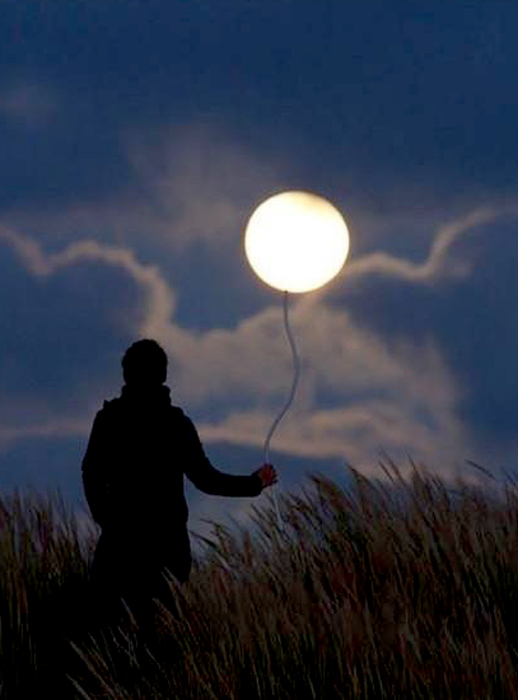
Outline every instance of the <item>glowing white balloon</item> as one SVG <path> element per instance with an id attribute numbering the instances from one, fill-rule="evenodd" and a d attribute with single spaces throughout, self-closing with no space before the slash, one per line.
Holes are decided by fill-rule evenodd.
<path id="1" fill-rule="evenodd" d="M 245 234 L 245 249 L 248 260 L 253 270 L 265 282 L 278 290 L 299 293 L 315 290 L 330 281 L 343 267 L 349 251 L 349 233 L 346 223 L 339 211 L 326 199 L 311 193 L 299 191 L 286 191 L 271 197 L 258 206 L 249 220 Z"/>

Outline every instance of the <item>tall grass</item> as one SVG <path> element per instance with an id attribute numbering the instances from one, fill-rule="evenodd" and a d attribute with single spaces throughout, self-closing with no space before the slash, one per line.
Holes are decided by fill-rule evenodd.
<path id="1" fill-rule="evenodd" d="M 43 501 L 15 499 L 0 501 L 0 599 L 2 698 L 23 698 L 49 691 L 56 698 L 166 699 L 365 698 L 518 698 L 518 497 L 510 487 L 501 501 L 458 480 L 455 500 L 441 479 L 413 466 L 412 479 L 405 481 L 394 463 L 383 466 L 392 483 L 381 488 L 352 469 L 352 489 L 346 489 L 321 476 L 313 476 L 303 494 L 283 496 L 281 508 L 285 528 L 279 529 L 273 507 L 254 508 L 254 530 L 214 527 L 214 536 L 194 568 L 189 583 L 181 588 L 170 578 L 171 598 L 167 605 L 154 601 L 153 632 L 142 633 L 129 609 L 116 628 L 94 636 L 84 633 L 86 617 L 78 614 L 87 595 L 87 573 L 94 540 L 82 544 L 73 520 L 57 529 L 53 509 Z"/>

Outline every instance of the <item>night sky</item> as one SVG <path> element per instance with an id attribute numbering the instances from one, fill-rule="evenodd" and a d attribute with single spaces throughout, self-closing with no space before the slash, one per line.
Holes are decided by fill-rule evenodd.
<path id="1" fill-rule="evenodd" d="M 296 402 L 272 439 L 272 457 L 280 475 L 279 491 L 305 488 L 310 470 L 342 478 L 349 463 L 368 476 L 383 477 L 378 460 L 386 453 L 408 473 L 411 458 L 448 479 L 458 472 L 478 476 L 465 460 L 482 464 L 500 479 L 502 470 L 516 474 L 518 447 L 518 164 L 518 4 L 504 1 L 286 0 L 1 0 L 0 21 L 0 489 L 60 489 L 73 506 L 85 510 L 80 468 L 93 418 L 105 400 L 118 396 L 122 383 L 120 359 L 136 338 L 153 337 L 167 350 L 172 398 L 194 421 L 213 464 L 231 473 L 249 473 L 261 464 L 264 437 L 286 397 L 291 381 L 290 353 L 282 326 L 282 295 L 262 283 L 247 266 L 242 239 L 249 215 L 265 197 L 285 189 L 311 190 L 326 197 L 342 211 L 351 231 L 351 253 L 339 277 L 320 291 L 291 297 L 291 318 L 303 365 Z M 202 532 L 202 518 L 239 517 L 268 498 L 232 500 L 204 496 L 188 488 L 192 530 Z"/>

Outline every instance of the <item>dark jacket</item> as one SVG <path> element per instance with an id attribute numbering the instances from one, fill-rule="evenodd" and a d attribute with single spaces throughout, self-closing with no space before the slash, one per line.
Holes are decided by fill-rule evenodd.
<path id="1" fill-rule="evenodd" d="M 259 475 L 241 476 L 226 474 L 214 468 L 205 454 L 194 425 L 179 407 L 171 405 L 169 388 L 162 385 L 151 391 L 142 391 L 125 384 L 119 398 L 104 402 L 104 406 L 96 415 L 82 466 L 82 474 L 85 493 L 93 518 L 102 528 L 113 532 L 137 529 L 152 533 L 171 531 L 176 527 L 186 527 L 188 512 L 184 495 L 183 474 L 199 489 L 208 494 L 227 496 L 256 496 L 263 490 Z"/>

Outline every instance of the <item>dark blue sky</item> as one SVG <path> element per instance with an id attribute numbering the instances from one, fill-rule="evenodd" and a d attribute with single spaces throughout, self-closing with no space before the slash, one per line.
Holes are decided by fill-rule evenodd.
<path id="1" fill-rule="evenodd" d="M 300 488 L 311 465 L 335 475 L 348 462 L 378 477 L 377 461 L 383 449 L 403 464 L 409 454 L 448 478 L 469 459 L 514 473 L 517 450 L 518 401 L 517 238 L 518 5 L 508 2 L 431 2 L 288 0 L 133 1 L 77 0 L 73 3 L 6 0 L 0 6 L 0 484 L 7 488 L 32 482 L 63 489 L 72 502 L 81 501 L 80 464 L 91 423 L 103 400 L 120 392 L 120 356 L 133 339 L 151 334 L 165 346 L 170 358 L 170 382 L 175 398 L 198 425 L 207 450 L 217 466 L 237 472 L 251 471 L 261 460 L 261 444 L 290 384 L 289 352 L 281 328 L 280 297 L 257 281 L 243 257 L 243 231 L 251 211 L 265 197 L 284 188 L 314 190 L 340 206 L 352 233 L 351 256 L 340 277 L 322 291 L 292 299 L 292 318 L 303 361 L 301 386 L 293 410 L 275 436 L 273 446 L 283 488 Z M 190 491 L 194 527 L 200 514 L 246 509 L 248 502 L 213 504 Z"/>

